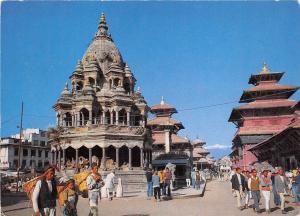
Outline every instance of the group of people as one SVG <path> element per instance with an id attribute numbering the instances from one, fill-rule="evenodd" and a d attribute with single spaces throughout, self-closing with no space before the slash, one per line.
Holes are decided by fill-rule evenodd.
<path id="1" fill-rule="evenodd" d="M 77 203 L 78 199 L 79 191 L 76 184 L 74 179 L 70 179 L 62 184 L 64 185 L 63 190 L 58 189 L 57 185 L 62 185 L 55 177 L 55 167 L 48 167 L 43 174 L 34 187 L 31 199 L 35 216 L 56 216 L 56 201 L 59 197 L 59 193 L 62 193 L 62 199 L 63 204 L 62 209 L 62 215 L 67 216 L 77 216 Z M 98 165 L 95 163 L 91 163 L 91 170 L 90 174 L 86 177 L 86 183 L 88 191 L 89 204 L 90 210 L 89 216 L 98 216 L 98 202 L 101 198 L 101 188 L 105 185 L 107 192 L 108 198 L 112 201 L 110 194 L 114 185 L 114 178 L 115 176 L 113 170 L 110 174 L 109 173 L 104 181 L 101 176 L 98 172 Z"/>
<path id="2" fill-rule="evenodd" d="M 196 169 L 194 170 L 192 170 L 191 173 L 192 187 L 196 189 L 197 190 L 201 189 L 200 188 L 201 183 L 204 181 L 205 181 L 205 179 L 204 174 L 199 171 Z M 187 187 L 190 187 L 189 181 L 187 181 Z"/>
<path id="3" fill-rule="evenodd" d="M 240 210 L 247 209 L 249 205 L 251 197 L 253 199 L 253 203 L 252 207 L 255 212 L 259 214 L 261 210 L 259 206 L 261 195 L 264 199 L 265 210 L 267 214 L 271 213 L 270 207 L 271 193 L 273 193 L 274 200 L 274 204 L 280 207 L 282 214 L 287 214 L 285 207 L 286 196 L 289 194 L 289 181 L 285 174 L 284 170 L 281 168 L 277 168 L 273 173 L 267 168 L 263 170 L 259 174 L 256 169 L 242 171 L 240 168 L 236 168 L 233 172 L 230 178 L 232 184 L 232 188 L 233 194 L 237 200 L 237 205 Z M 292 179 L 293 191 L 294 202 L 299 205 L 300 176 L 300 168 Z M 244 205 L 241 204 L 244 202 Z"/>
<path id="4" fill-rule="evenodd" d="M 172 174 L 168 167 L 167 167 L 163 170 L 153 170 L 149 168 L 146 172 L 147 186 L 147 199 L 152 199 L 150 198 L 154 196 L 154 201 L 158 201 L 157 202 L 161 201 L 161 195 L 163 195 L 170 199 L 171 197 L 171 188 Z"/>

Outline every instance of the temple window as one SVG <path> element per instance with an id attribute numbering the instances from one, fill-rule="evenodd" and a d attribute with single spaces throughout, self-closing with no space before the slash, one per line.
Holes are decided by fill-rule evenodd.
<path id="1" fill-rule="evenodd" d="M 130 125 L 137 126 L 139 126 L 140 125 L 141 115 L 139 110 L 135 105 L 132 109 L 130 117 Z"/>
<path id="2" fill-rule="evenodd" d="M 110 117 L 110 112 L 108 111 L 106 112 L 105 113 L 105 124 L 111 124 Z"/>
<path id="3" fill-rule="evenodd" d="M 114 85 L 115 87 L 119 86 L 120 80 L 121 79 L 117 78 L 115 79 L 114 80 Z"/>
<path id="4" fill-rule="evenodd" d="M 82 126 L 87 124 L 89 119 L 89 111 L 85 108 L 84 108 L 80 110 L 80 125 Z"/>
<path id="5" fill-rule="evenodd" d="M 69 127 L 72 126 L 72 117 L 70 113 L 68 111 L 65 115 L 64 122 L 65 122 L 65 126 Z"/>
<path id="6" fill-rule="evenodd" d="M 121 109 L 119 112 L 119 124 L 124 125 L 128 124 L 127 123 L 127 114 L 125 109 Z"/>
<path id="7" fill-rule="evenodd" d="M 83 86 L 83 82 L 82 81 L 79 81 L 78 83 L 77 81 L 76 90 L 82 90 Z"/>
<path id="8" fill-rule="evenodd" d="M 126 82 L 124 85 L 125 93 L 128 94 L 130 93 L 130 84 Z"/>
<path id="9" fill-rule="evenodd" d="M 88 78 L 89 80 L 89 82 L 92 87 L 95 85 L 95 79 L 94 79 L 90 77 Z"/>

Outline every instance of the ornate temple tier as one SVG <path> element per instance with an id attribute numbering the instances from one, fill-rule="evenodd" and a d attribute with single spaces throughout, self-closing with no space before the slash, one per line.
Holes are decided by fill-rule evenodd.
<path id="1" fill-rule="evenodd" d="M 102 14 L 100 20 L 97 31 L 92 41 L 89 45 L 81 60 L 77 61 L 75 68 L 70 77 L 71 89 L 70 91 L 67 83 L 53 107 L 56 113 L 57 121 L 57 126 L 51 130 L 49 143 L 52 147 L 51 162 L 59 167 L 68 166 L 74 167 L 81 163 L 82 159 L 86 163 L 98 162 L 103 170 L 110 169 L 127 170 L 138 169 L 142 171 L 146 161 L 151 162 L 151 152 L 152 148 L 150 131 L 146 127 L 146 121 L 149 108 L 144 98 L 139 90 L 135 91 L 135 86 L 136 80 L 127 63 L 124 62 L 122 56 L 109 33 L 104 14 Z M 136 175 L 133 173 L 130 178 Z"/>

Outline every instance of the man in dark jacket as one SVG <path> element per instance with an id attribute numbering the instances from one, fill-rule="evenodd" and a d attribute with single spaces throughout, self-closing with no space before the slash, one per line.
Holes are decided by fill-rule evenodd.
<path id="1" fill-rule="evenodd" d="M 151 169 L 149 167 L 146 172 L 147 186 L 147 199 L 151 199 L 153 192 L 153 187 L 152 178 L 152 174 L 153 174 Z"/>
<path id="2" fill-rule="evenodd" d="M 245 177 L 241 174 L 241 170 L 238 166 L 238 168 L 236 168 L 236 174 L 233 175 L 231 179 L 232 185 L 232 187 L 235 192 L 237 199 L 237 205 L 240 210 L 243 210 L 241 203 L 243 197 L 245 197 L 245 192 L 246 186 Z"/>
<path id="3" fill-rule="evenodd" d="M 58 196 L 56 185 L 55 176 L 55 169 L 52 167 L 48 167 L 45 171 L 42 178 L 37 182 L 33 192 L 32 199 L 33 207 L 35 216 L 55 216 L 56 214 L 56 200 Z"/>

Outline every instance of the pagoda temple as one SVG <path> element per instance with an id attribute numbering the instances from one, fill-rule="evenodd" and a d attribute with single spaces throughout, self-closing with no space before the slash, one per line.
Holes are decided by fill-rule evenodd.
<path id="1" fill-rule="evenodd" d="M 97 31 L 81 60 L 78 61 L 74 71 L 70 77 L 71 89 L 66 85 L 59 98 L 53 107 L 56 113 L 57 121 L 57 127 L 54 133 L 59 133 L 58 139 L 53 138 L 49 141 L 52 147 L 52 155 L 51 163 L 56 164 L 60 167 L 64 166 L 68 168 L 81 163 L 83 161 L 93 162 L 98 160 L 101 170 L 117 169 L 117 174 L 131 170 L 142 171 L 144 167 L 143 163 L 151 154 L 151 141 L 149 141 L 150 132 L 146 127 L 147 113 L 149 109 L 144 98 L 139 90 L 135 91 L 135 86 L 136 80 L 127 63 L 125 63 L 108 30 L 104 14 L 102 14 L 100 20 Z M 144 177 L 144 172 L 135 172 L 140 174 L 141 178 Z M 131 182 L 133 186 L 139 182 Z M 135 181 L 140 181 L 138 177 Z"/>
<path id="2" fill-rule="evenodd" d="M 192 141 L 193 151 L 193 164 L 198 170 L 206 166 L 202 166 L 208 164 L 208 161 L 206 159 L 207 155 L 211 154 L 209 153 L 211 152 L 207 151 L 203 146 L 207 143 L 199 139 L 196 139 Z M 203 160 L 204 159 L 206 160 Z"/>
<path id="3" fill-rule="evenodd" d="M 152 106 L 150 111 L 155 115 L 155 118 L 148 120 L 147 125 L 152 131 L 152 166 L 155 168 L 163 168 L 167 163 L 171 163 L 176 165 L 176 171 L 175 173 L 177 181 L 184 180 L 184 182 L 187 174 L 188 176 L 191 170 L 192 160 L 192 146 L 189 140 L 178 135 L 178 131 L 184 128 L 183 124 L 179 121 L 171 117 L 174 114 L 178 112 L 175 107 L 166 103 L 163 98 L 159 104 Z"/>
<path id="4" fill-rule="evenodd" d="M 269 70 L 268 66 L 264 63 L 262 68 L 259 74 L 251 75 L 248 83 L 255 86 L 244 91 L 239 102 L 244 104 L 244 105 L 234 108 L 230 116 L 229 121 L 234 123 L 238 129 L 234 137 L 233 141 L 231 157 L 233 161 L 233 165 L 238 166 L 245 169 L 249 169 L 252 164 L 257 161 L 257 156 L 250 151 L 249 150 L 257 144 L 263 142 L 282 130 L 294 119 L 293 108 L 297 103 L 296 101 L 288 99 L 300 88 L 296 86 L 282 85 L 278 83 L 284 74 L 284 72 L 273 72 Z"/>

